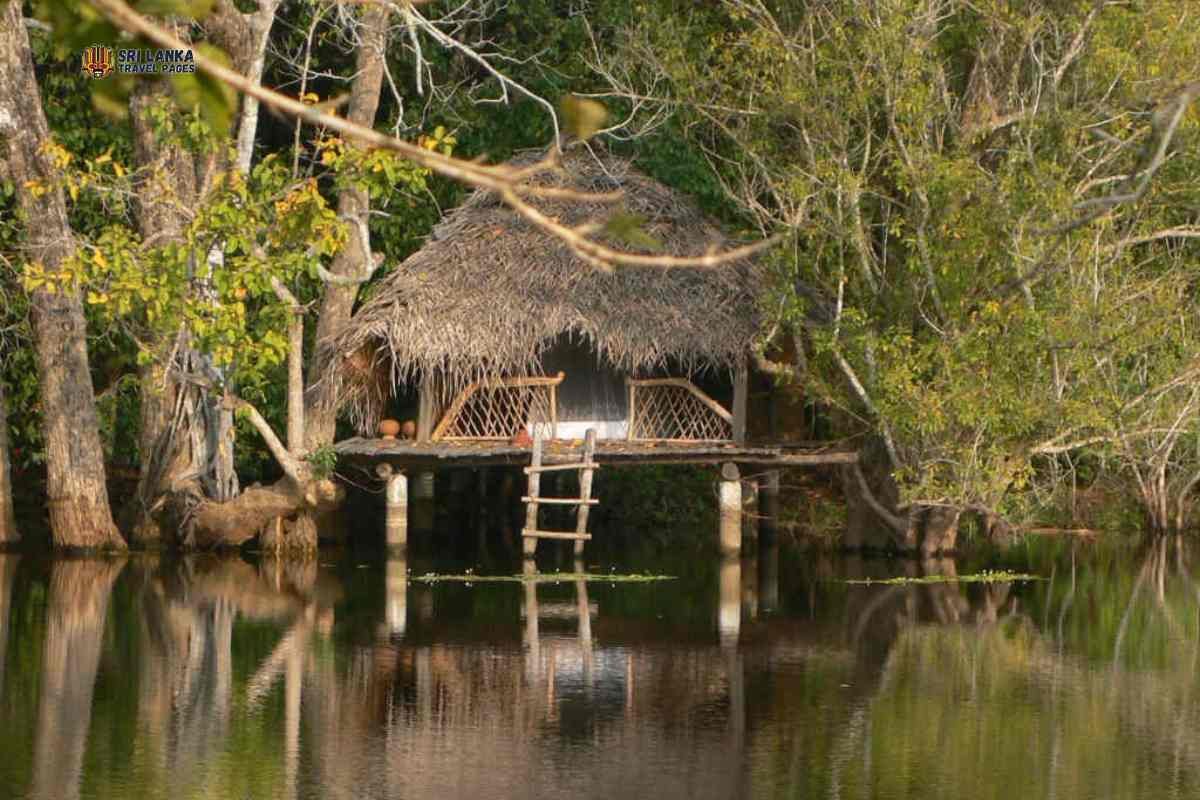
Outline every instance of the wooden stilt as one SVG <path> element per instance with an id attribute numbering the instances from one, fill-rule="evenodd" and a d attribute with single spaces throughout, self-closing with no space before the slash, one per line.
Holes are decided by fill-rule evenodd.
<path id="1" fill-rule="evenodd" d="M 723 555 L 740 554 L 742 533 L 742 497 L 740 475 L 737 466 L 730 461 L 722 466 L 719 496 L 720 526 L 720 548 Z"/>
<path id="2" fill-rule="evenodd" d="M 386 544 L 389 550 L 403 552 L 407 546 L 408 520 L 408 480 L 406 475 L 387 466 L 383 471 L 386 482 L 385 500 L 386 506 Z"/>
<path id="3" fill-rule="evenodd" d="M 778 526 L 780 479 L 780 470 L 767 470 L 760 476 L 758 486 L 759 510 L 759 541 L 763 544 L 768 546 L 776 541 Z"/>

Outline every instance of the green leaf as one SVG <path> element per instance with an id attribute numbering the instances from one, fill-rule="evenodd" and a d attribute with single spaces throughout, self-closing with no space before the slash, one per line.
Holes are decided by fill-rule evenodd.
<path id="1" fill-rule="evenodd" d="M 564 96 L 560 102 L 560 107 L 566 126 L 567 131 L 581 140 L 588 140 L 603 127 L 608 115 L 607 110 L 603 104 L 595 100 L 571 94 Z"/>
<path id="2" fill-rule="evenodd" d="M 644 217 L 626 212 L 618 212 L 607 220 L 603 229 L 605 233 L 635 248 L 645 250 L 658 251 L 662 249 L 662 243 L 642 228 L 646 221 Z"/>

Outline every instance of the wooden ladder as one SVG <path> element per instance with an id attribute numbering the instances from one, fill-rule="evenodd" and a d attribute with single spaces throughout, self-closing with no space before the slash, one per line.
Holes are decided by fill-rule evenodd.
<path id="1" fill-rule="evenodd" d="M 531 465 L 523 469 L 528 476 L 528 494 L 521 499 L 526 503 L 526 522 L 522 532 L 525 556 L 533 556 L 539 539 L 575 540 L 574 550 L 575 556 L 582 555 L 585 540 L 590 540 L 591 536 L 587 531 L 589 509 L 600 502 L 591 497 L 593 474 L 598 467 L 594 459 L 596 443 L 596 430 L 590 427 L 586 433 L 581 462 L 576 463 L 547 465 L 542 464 L 543 441 L 540 432 L 536 435 L 533 444 Z M 543 472 L 578 470 L 580 474 L 580 498 L 552 498 L 540 496 L 540 477 Z M 576 528 L 573 533 L 538 530 L 538 510 L 540 505 L 576 505 Z"/>

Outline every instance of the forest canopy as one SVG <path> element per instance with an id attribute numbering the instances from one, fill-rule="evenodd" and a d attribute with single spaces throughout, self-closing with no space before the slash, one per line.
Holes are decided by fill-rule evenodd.
<path id="1" fill-rule="evenodd" d="M 934 508 L 1020 521 L 1071 501 L 1078 486 L 1104 483 L 1134 498 L 1154 529 L 1189 528 L 1200 466 L 1200 344 L 1196 316 L 1200 25 L 1200 2 L 885 0 L 477 0 L 421 3 L 252 0 L 4 0 L 0 34 L 0 287 L 4 297 L 0 410 L 0 542 L 12 536 L 8 458 L 23 473 L 44 469 L 55 544 L 122 547 L 128 542 L 231 543 L 284 516 L 275 544 L 315 542 L 315 515 L 341 499 L 330 475 L 338 409 L 319 378 L 328 368 L 318 347 L 473 187 L 489 189 L 521 211 L 529 188 L 501 165 L 518 149 L 563 144 L 615 150 L 670 187 L 694 196 L 734 237 L 754 244 L 768 276 L 755 288 L 764 322 L 754 363 L 776 382 L 802 387 L 825 434 L 860 446 L 864 470 L 846 484 L 866 497 L 891 546 L 909 545 L 914 517 Z M 120 71 L 122 51 L 187 50 L 198 68 L 153 76 Z M 628 250 L 613 251 L 585 233 L 555 231 L 595 269 L 621 269 L 623 253 L 638 253 L 635 229 Z M 135 497 L 115 519 L 105 491 L 107 469 L 136 469 Z M 80 70 L 82 55 L 99 43 L 114 49 L 112 74 L 97 80 Z M 247 481 L 280 480 L 244 491 Z"/>

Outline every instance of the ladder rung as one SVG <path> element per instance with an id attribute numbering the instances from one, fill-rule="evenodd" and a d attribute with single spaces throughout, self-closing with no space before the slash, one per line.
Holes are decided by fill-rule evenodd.
<path id="1" fill-rule="evenodd" d="M 599 499 L 592 499 L 584 500 L 577 498 L 551 498 L 522 496 L 521 501 L 527 503 L 569 505 L 580 505 L 585 504 L 590 506 L 599 504 Z"/>
<path id="2" fill-rule="evenodd" d="M 528 474 L 554 471 L 571 470 L 598 469 L 599 465 L 594 463 L 551 464 L 553 465 L 529 466 L 523 468 L 524 472 Z"/>
<path id="3" fill-rule="evenodd" d="M 590 534 L 582 534 L 571 532 L 555 532 L 526 529 L 522 529 L 522 537 L 533 538 L 558 539 L 567 540 L 589 540 L 592 538 Z"/>

